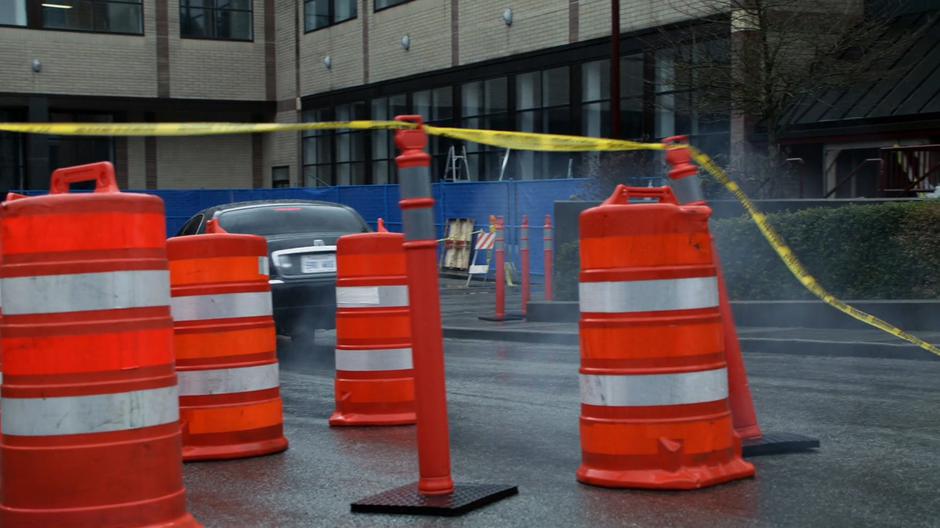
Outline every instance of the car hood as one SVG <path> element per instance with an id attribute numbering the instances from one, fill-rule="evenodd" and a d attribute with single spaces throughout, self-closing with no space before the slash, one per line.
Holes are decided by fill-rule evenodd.
<path id="1" fill-rule="evenodd" d="M 324 246 L 335 246 L 338 238 L 351 233 L 322 233 L 313 232 L 309 233 L 295 233 L 284 235 L 276 235 L 266 236 L 269 252 L 287 249 L 312 246 L 316 245 L 315 241 L 320 240 Z"/>

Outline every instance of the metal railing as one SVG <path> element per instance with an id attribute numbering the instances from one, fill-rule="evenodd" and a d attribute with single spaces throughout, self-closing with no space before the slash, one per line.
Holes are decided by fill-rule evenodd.
<path id="1" fill-rule="evenodd" d="M 907 196 L 921 192 L 932 192 L 940 183 L 940 145 L 918 145 L 912 146 L 889 147 L 880 149 L 882 165 L 881 176 L 881 192 L 886 195 Z"/>

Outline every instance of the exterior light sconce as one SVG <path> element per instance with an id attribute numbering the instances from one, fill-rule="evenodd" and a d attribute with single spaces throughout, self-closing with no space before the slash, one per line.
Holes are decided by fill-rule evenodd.
<path id="1" fill-rule="evenodd" d="M 401 37 L 401 47 L 406 51 L 410 50 L 411 44 L 411 40 L 410 35 L 407 34 Z"/>
<path id="2" fill-rule="evenodd" d="M 32 72 L 39 73 L 42 71 L 42 64 L 39 59 L 33 59 L 31 63 Z"/>
<path id="3" fill-rule="evenodd" d="M 328 55 L 323 58 L 323 63 L 327 70 L 331 70 L 333 62 L 331 57 L 332 56 Z"/>
<path id="4" fill-rule="evenodd" d="M 513 10 L 510 8 L 506 8 L 502 14 L 502 19 L 507 26 L 512 26 L 513 22 Z"/>

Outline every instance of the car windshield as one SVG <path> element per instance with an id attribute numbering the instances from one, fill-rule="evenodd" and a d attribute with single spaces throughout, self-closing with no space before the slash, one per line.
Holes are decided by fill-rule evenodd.
<path id="1" fill-rule="evenodd" d="M 364 225 L 355 213 L 341 207 L 286 204 L 266 207 L 255 207 L 222 212 L 218 217 L 221 227 L 230 232 L 267 236 L 285 234 L 322 232 L 339 233 L 356 233 L 365 231 Z"/>

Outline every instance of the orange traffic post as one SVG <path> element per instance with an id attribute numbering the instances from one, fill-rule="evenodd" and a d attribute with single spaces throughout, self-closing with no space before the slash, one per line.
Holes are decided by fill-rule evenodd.
<path id="1" fill-rule="evenodd" d="M 523 318 L 527 313 L 527 305 L 530 299 L 530 263 L 529 240 L 529 225 L 527 215 L 524 215 L 520 231 L 520 258 L 521 262 L 522 284 L 522 305 L 521 309 Z"/>
<path id="2" fill-rule="evenodd" d="M 437 241 L 430 173 L 430 155 L 425 151 L 428 141 L 421 116 L 396 116 L 397 121 L 412 124 L 416 127 L 396 131 L 395 142 L 401 153 L 396 159 L 399 176 L 402 215 L 404 230 L 408 293 L 411 309 L 411 327 L 416 403 L 419 481 L 360 500 L 351 505 L 352 512 L 442 515 L 449 516 L 458 515 L 517 493 L 516 486 L 477 484 L 455 484 L 451 475 L 449 432 L 446 397 L 443 340 L 440 307 L 440 296 L 436 261 Z"/>
<path id="3" fill-rule="evenodd" d="M 328 421 L 331 426 L 358 426 L 407 425 L 416 423 L 414 374 L 412 354 L 410 309 L 403 234 L 387 232 L 380 217 L 377 232 L 342 236 L 337 242 L 337 279 L 335 411 Z"/>
<path id="4" fill-rule="evenodd" d="M 582 464 L 576 475 L 580 482 L 607 487 L 666 489 L 695 489 L 755 475 L 754 467 L 741 458 L 741 440 L 734 431 L 728 399 L 728 375 L 724 355 L 716 273 L 707 222 L 712 210 L 705 206 L 679 206 L 669 188 L 630 188 L 620 185 L 606 202 L 580 215 L 581 249 L 580 302 L 581 314 L 581 430 Z M 630 204 L 630 198 L 658 198 L 659 203 Z"/>
<path id="5" fill-rule="evenodd" d="M 746 456 L 792 452 L 819 447 L 819 440 L 792 433 L 773 433 L 765 436 L 759 425 L 731 305 L 719 256 L 712 241 L 712 249 L 714 253 L 729 379 L 729 396 L 736 433 L 744 440 L 744 452 Z M 674 136 L 664 139 L 663 143 L 673 148 L 666 150 L 666 160 L 671 168 L 668 174 L 670 186 L 680 205 L 707 205 L 696 166 L 692 162 L 692 156 L 685 136 Z"/>
<path id="6" fill-rule="evenodd" d="M 544 258 L 544 301 L 553 301 L 553 268 L 554 248 L 553 229 L 550 215 L 546 215 L 543 230 Z"/>
<path id="7" fill-rule="evenodd" d="M 199 527 L 187 510 L 182 475 L 177 377 L 174 370 L 173 341 L 164 205 L 159 197 L 119 192 L 110 162 L 60 169 L 52 174 L 50 194 L 3 203 L 2 291 L 3 405 L 0 474 L 0 527 L 126 528 L 131 527 Z M 70 184 L 85 181 L 95 181 L 95 193 L 68 194 Z"/>
<path id="8" fill-rule="evenodd" d="M 518 320 L 523 317 L 518 314 L 507 314 L 505 307 L 506 303 L 506 279 L 505 270 L 506 266 L 505 251 L 505 225 L 503 217 L 496 217 L 494 250 L 495 258 L 495 313 L 491 316 L 479 316 L 480 320 L 497 322 L 511 320 Z"/>
<path id="9" fill-rule="evenodd" d="M 172 238 L 167 243 L 170 272 L 176 363 L 180 389 L 180 407 L 184 461 L 235 459 L 278 453 L 289 448 L 283 432 L 283 405 L 279 387 L 279 369 L 268 272 L 269 268 L 267 242 L 261 236 L 227 233 L 212 219 L 205 234 Z"/>

